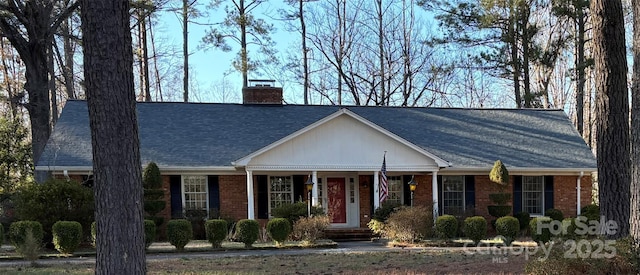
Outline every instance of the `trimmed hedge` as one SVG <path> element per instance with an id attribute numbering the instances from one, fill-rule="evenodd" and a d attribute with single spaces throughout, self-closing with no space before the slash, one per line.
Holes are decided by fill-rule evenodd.
<path id="1" fill-rule="evenodd" d="M 272 218 L 267 224 L 267 232 L 270 237 L 275 241 L 277 245 L 281 245 L 289 236 L 292 230 L 292 226 L 288 220 L 284 218 Z"/>
<path id="2" fill-rule="evenodd" d="M 226 220 L 220 219 L 213 219 L 205 221 L 205 228 L 207 240 L 211 243 L 213 248 L 220 248 L 222 241 L 226 239 L 228 230 L 228 224 Z"/>
<path id="3" fill-rule="evenodd" d="M 561 221 L 564 219 L 564 215 L 563 214 L 560 210 L 552 208 L 545 210 L 545 216 L 550 217 L 552 220 Z"/>
<path id="4" fill-rule="evenodd" d="M 485 238 L 487 233 L 487 222 L 485 218 L 481 216 L 475 216 L 473 217 L 469 217 L 465 219 L 464 224 L 464 228 L 463 230 L 465 235 L 476 243 Z"/>
<path id="5" fill-rule="evenodd" d="M 385 222 L 389 217 L 392 213 L 400 209 L 401 205 L 397 203 L 391 202 L 383 202 L 380 206 L 379 208 L 375 209 L 374 213 L 372 216 L 372 220 L 376 220 L 381 222 Z"/>
<path id="6" fill-rule="evenodd" d="M 82 241 L 82 226 L 79 222 L 73 221 L 58 221 L 53 225 L 52 230 L 53 238 L 53 242 L 55 249 L 61 253 L 67 254 L 71 254 L 76 251 Z"/>
<path id="7" fill-rule="evenodd" d="M 528 228 L 531 217 L 530 219 L 530 214 L 527 212 L 519 212 L 515 214 L 514 217 L 517 218 L 519 222 L 520 230 L 524 230 Z"/>
<path id="8" fill-rule="evenodd" d="M 589 204 L 591 205 L 587 205 L 582 208 L 581 207 L 581 212 L 580 216 L 584 216 L 589 220 L 596 220 L 596 221 L 600 220 L 600 209 L 598 205 L 596 204 Z"/>
<path id="9" fill-rule="evenodd" d="M 147 248 L 155 241 L 156 237 L 156 225 L 154 221 L 146 219 L 145 221 L 144 219 L 145 242 L 145 247 Z"/>
<path id="10" fill-rule="evenodd" d="M 538 242 L 546 243 L 547 242 L 551 239 L 551 234 L 548 226 L 545 227 L 540 230 L 540 232 L 537 231 L 538 222 L 547 224 L 551 222 L 552 220 L 551 218 L 544 216 L 546 217 L 539 217 L 533 218 L 530 222 L 530 233 L 533 240 L 533 241 Z"/>
<path id="11" fill-rule="evenodd" d="M 175 246 L 178 251 L 183 251 L 185 247 L 193 237 L 193 234 L 191 222 L 185 219 L 176 219 L 174 220 L 170 220 L 167 224 L 167 237 L 171 245 Z"/>
<path id="12" fill-rule="evenodd" d="M 11 224 L 9 230 L 9 237 L 11 242 L 15 247 L 19 247 L 25 244 L 26 235 L 28 229 L 31 229 L 33 236 L 37 241 L 41 242 L 43 238 L 44 234 L 43 228 L 41 223 L 37 221 L 18 221 Z"/>
<path id="13" fill-rule="evenodd" d="M 451 215 L 444 215 L 438 217 L 436 221 L 435 230 L 438 237 L 445 239 L 450 239 L 456 237 L 458 230 L 458 221 L 456 217 Z"/>
<path id="14" fill-rule="evenodd" d="M 252 247 L 252 244 L 258 240 L 259 236 L 260 227 L 258 221 L 254 220 L 247 219 L 243 219 L 238 221 L 236 225 L 236 231 L 235 236 L 237 240 L 245 244 L 245 247 L 248 248 Z"/>
<path id="15" fill-rule="evenodd" d="M 520 230 L 520 224 L 519 220 L 514 217 L 510 216 L 506 216 L 496 219 L 496 233 L 504 237 L 503 241 L 505 242 L 505 245 L 510 245 L 517 236 Z"/>

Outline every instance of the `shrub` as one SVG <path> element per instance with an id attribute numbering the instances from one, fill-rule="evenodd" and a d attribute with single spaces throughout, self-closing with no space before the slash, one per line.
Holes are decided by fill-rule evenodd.
<path id="1" fill-rule="evenodd" d="M 380 207 L 375 210 L 373 215 L 372 216 L 372 220 L 376 220 L 381 222 L 385 222 L 389 217 L 392 213 L 400 209 L 401 205 L 397 203 L 387 202 L 383 202 L 380 206 Z"/>
<path id="2" fill-rule="evenodd" d="M 512 210 L 512 207 L 508 205 L 488 205 L 487 208 L 490 215 L 496 218 L 506 216 L 510 214 Z"/>
<path id="3" fill-rule="evenodd" d="M 564 215 L 563 214 L 560 210 L 552 208 L 545 210 L 545 216 L 546 216 L 552 219 L 552 220 L 561 221 L 564 219 Z"/>
<path id="4" fill-rule="evenodd" d="M 581 216 L 585 216 L 588 220 L 599 220 L 600 218 L 600 209 L 598 205 L 596 204 L 589 204 L 591 205 L 587 205 L 582 208 L 581 209 Z"/>
<path id="5" fill-rule="evenodd" d="M 31 261 L 33 266 L 35 262 L 39 257 L 43 246 L 42 243 L 41 238 L 35 237 L 33 232 L 33 228 L 26 228 L 24 239 L 24 241 L 21 245 L 16 247 L 16 251 L 20 254 L 27 260 Z"/>
<path id="6" fill-rule="evenodd" d="M 505 245 L 510 245 L 517 236 L 520 230 L 520 225 L 519 220 L 514 217 L 510 216 L 506 216 L 497 219 L 496 224 L 496 233 L 504 238 Z"/>
<path id="7" fill-rule="evenodd" d="M 574 218 L 566 218 L 562 221 L 563 233 L 563 237 L 567 238 L 568 239 L 576 239 L 577 236 L 575 232 L 577 228 L 576 223 L 575 224 L 576 219 Z"/>
<path id="8" fill-rule="evenodd" d="M 436 233 L 439 238 L 450 239 L 455 237 L 458 231 L 458 221 L 456 217 L 451 215 L 444 215 L 438 217 L 436 221 L 435 229 Z"/>
<path id="9" fill-rule="evenodd" d="M 226 220 L 220 219 L 213 219 L 205 221 L 205 227 L 207 240 L 211 243 L 213 248 L 220 248 L 222 241 L 226 239 L 228 230 L 228 225 Z"/>
<path id="10" fill-rule="evenodd" d="M 156 225 L 154 221 L 152 220 L 144 220 L 145 241 L 145 247 L 147 248 L 155 241 L 156 235 Z"/>
<path id="11" fill-rule="evenodd" d="M 4 244 L 5 240 L 5 232 L 3 224 L 0 224 L 0 245 Z"/>
<path id="12" fill-rule="evenodd" d="M 465 219 L 464 224 L 464 228 L 463 230 L 466 237 L 470 238 L 473 242 L 477 244 L 481 240 L 485 238 L 487 233 L 487 222 L 485 218 L 481 216 L 470 217 Z"/>
<path id="13" fill-rule="evenodd" d="M 283 243 L 288 237 L 292 230 L 292 226 L 288 220 L 284 218 L 275 218 L 270 220 L 267 224 L 267 232 L 270 237 L 279 245 Z"/>
<path id="14" fill-rule="evenodd" d="M 498 205 L 505 205 L 511 198 L 511 193 L 490 193 L 489 196 L 490 201 Z"/>
<path id="15" fill-rule="evenodd" d="M 548 217 L 535 217 L 537 218 L 533 218 L 530 222 L 530 233 L 533 240 L 533 241 L 538 242 L 546 243 L 547 242 L 551 239 L 551 234 L 548 226 L 546 226 L 538 231 L 538 223 L 542 224 L 545 223 L 547 224 L 552 221 L 552 219 Z"/>
<path id="16" fill-rule="evenodd" d="M 527 212 L 519 212 L 515 214 L 514 217 L 518 219 L 520 228 L 520 230 L 524 230 L 528 228 L 530 220 L 530 214 Z"/>
<path id="17" fill-rule="evenodd" d="M 182 251 L 189 242 L 193 237 L 192 227 L 190 221 L 183 219 L 177 219 L 175 220 L 170 220 L 167 224 L 167 237 L 171 245 L 175 246 L 178 251 Z"/>
<path id="18" fill-rule="evenodd" d="M 433 227 L 433 215 L 431 210 L 423 206 L 418 207 L 403 207 L 392 213 L 387 220 L 385 226 L 385 231 L 384 235 L 392 240 L 404 242 L 412 242 L 419 239 L 429 237 L 431 234 L 431 230 Z"/>
<path id="19" fill-rule="evenodd" d="M 35 184 L 26 186 L 18 191 L 15 198 L 15 207 L 16 215 L 19 220 L 31 220 L 38 221 L 43 225 L 45 241 L 49 242 L 52 239 L 51 230 L 54 223 L 58 221 L 76 221 L 81 223 L 83 229 L 87 230 L 84 235 L 89 235 L 90 224 L 94 221 L 94 198 L 92 189 L 84 186 L 77 182 L 73 181 L 51 179 L 42 184 Z"/>
<path id="20" fill-rule="evenodd" d="M 42 241 L 44 233 L 43 232 L 43 228 L 41 223 L 36 221 L 17 221 L 10 225 L 9 233 L 9 237 L 12 244 L 16 247 L 22 246 L 25 242 L 26 234 L 29 229 L 30 230 L 34 238 L 40 242 Z"/>
<path id="21" fill-rule="evenodd" d="M 238 221 L 236 225 L 235 239 L 245 244 L 245 248 L 249 248 L 258 240 L 260 231 L 260 226 L 258 222 L 259 221 L 247 219 L 243 219 Z"/>
<path id="22" fill-rule="evenodd" d="M 290 224 L 294 224 L 296 221 L 302 217 L 307 217 L 308 205 L 304 202 L 299 202 L 295 203 L 285 203 L 271 210 L 271 213 L 274 218 L 284 218 L 289 220 Z M 323 209 L 319 207 L 311 207 L 311 215 L 313 216 L 320 215 L 324 215 Z"/>
<path id="23" fill-rule="evenodd" d="M 58 221 L 53 225 L 52 230 L 53 238 L 53 242 L 55 249 L 61 253 L 68 254 L 72 254 L 78 247 L 82 241 L 82 227 L 79 222 L 71 221 Z"/>
<path id="24" fill-rule="evenodd" d="M 312 244 L 314 243 L 323 236 L 324 232 L 330 225 L 330 220 L 328 216 L 324 215 L 318 215 L 320 216 L 308 217 L 304 217 L 298 220 L 293 226 L 293 238 L 296 240 L 301 240 L 307 244 Z"/>
<path id="25" fill-rule="evenodd" d="M 378 236 L 382 236 L 384 232 L 384 227 L 385 223 L 382 221 L 377 220 L 375 219 L 371 219 L 367 224 L 368 227 L 373 233 L 374 234 Z"/>
<path id="26" fill-rule="evenodd" d="M 160 171 L 156 163 L 152 162 L 150 162 L 145 168 L 143 172 L 143 187 L 146 189 L 157 189 L 162 187 L 162 179 Z"/>
<path id="27" fill-rule="evenodd" d="M 91 225 L 91 242 L 93 247 L 95 248 L 96 246 L 97 230 L 97 226 L 96 222 L 92 222 Z"/>

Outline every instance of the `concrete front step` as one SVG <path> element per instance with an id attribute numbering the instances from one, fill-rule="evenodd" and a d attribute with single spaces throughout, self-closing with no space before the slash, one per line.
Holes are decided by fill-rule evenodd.
<path id="1" fill-rule="evenodd" d="M 329 229 L 325 230 L 325 238 L 330 239 L 337 242 L 344 241 L 366 241 L 371 240 L 372 236 L 372 231 L 367 228 L 351 228 L 347 229 Z"/>

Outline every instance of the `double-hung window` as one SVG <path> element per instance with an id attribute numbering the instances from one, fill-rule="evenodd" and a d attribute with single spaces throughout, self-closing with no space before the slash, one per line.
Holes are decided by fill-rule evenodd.
<path id="1" fill-rule="evenodd" d="M 288 203 L 293 203 L 294 196 L 293 191 L 293 182 L 291 176 L 271 176 L 269 179 L 269 213 L 273 209 L 283 204 Z"/>
<path id="2" fill-rule="evenodd" d="M 464 213 L 465 206 L 464 197 L 465 176 L 442 176 L 442 198 L 443 214 L 458 215 Z"/>
<path id="3" fill-rule="evenodd" d="M 201 176 L 189 175 L 182 177 L 183 181 L 183 194 L 184 210 L 207 210 L 208 206 L 207 195 L 207 176 Z"/>
<path id="4" fill-rule="evenodd" d="M 544 208 L 543 210 L 544 203 L 544 176 L 522 176 L 522 207 L 523 211 L 528 213 L 531 215 L 544 215 Z"/>
<path id="5" fill-rule="evenodd" d="M 388 203 L 392 203 L 400 205 L 403 203 L 403 193 L 402 177 L 400 176 L 389 176 L 387 177 L 388 187 L 388 195 L 386 201 Z"/>

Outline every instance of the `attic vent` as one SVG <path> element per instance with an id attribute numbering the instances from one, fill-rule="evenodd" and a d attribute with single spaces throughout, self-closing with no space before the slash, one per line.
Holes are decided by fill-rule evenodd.
<path id="1" fill-rule="evenodd" d="M 272 104 L 281 105 L 282 103 L 283 92 L 281 87 L 275 87 L 275 80 L 262 80 L 252 79 L 248 81 L 248 87 L 243 88 L 242 92 L 243 94 L 243 104 Z"/>

